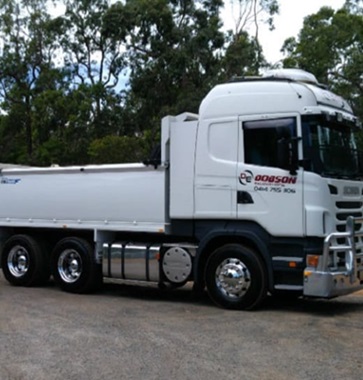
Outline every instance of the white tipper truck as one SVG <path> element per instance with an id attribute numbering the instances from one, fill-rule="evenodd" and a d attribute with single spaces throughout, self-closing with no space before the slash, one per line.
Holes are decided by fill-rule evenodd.
<path id="1" fill-rule="evenodd" d="M 44 284 L 52 275 L 56 284 L 63 290 L 78 293 L 90 292 L 100 285 L 103 278 L 139 281 L 177 287 L 193 281 L 194 291 L 206 289 L 211 299 L 219 306 L 236 309 L 253 309 L 262 302 L 267 293 L 330 298 L 363 289 L 363 214 L 362 203 L 363 185 L 355 136 L 359 123 L 347 102 L 319 84 L 313 75 L 300 70 L 282 70 L 269 71 L 261 77 L 240 79 L 214 87 L 201 103 L 199 114 L 186 113 L 176 116 L 167 116 L 162 121 L 161 157 L 144 163 L 68 167 L 3 169 L 0 176 L 0 223 L 1 265 L 5 277 L 12 285 L 31 286 Z"/>

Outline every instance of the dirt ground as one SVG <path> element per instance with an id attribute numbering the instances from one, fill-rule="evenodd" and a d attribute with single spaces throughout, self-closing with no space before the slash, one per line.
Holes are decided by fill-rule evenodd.
<path id="1" fill-rule="evenodd" d="M 270 297 L 260 310 L 252 312 L 229 311 L 218 308 L 205 296 L 194 299 L 189 289 L 181 289 L 174 291 L 162 291 L 156 288 L 106 283 L 102 291 L 94 295 L 75 295 L 64 293 L 52 285 L 42 288 L 18 288 L 9 285 L 0 274 L 0 380 L 54 380 L 144 379 L 167 380 L 262 379 L 275 380 L 312 379 L 347 380 L 363 378 L 363 292 L 329 301 L 316 300 L 278 301 Z"/>

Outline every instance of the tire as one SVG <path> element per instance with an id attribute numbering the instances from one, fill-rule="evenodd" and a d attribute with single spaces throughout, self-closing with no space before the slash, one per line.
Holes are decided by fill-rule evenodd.
<path id="1" fill-rule="evenodd" d="M 257 308 L 264 299 L 267 293 L 267 278 L 265 272 L 264 266 L 259 256 L 252 250 L 246 247 L 236 244 L 228 244 L 217 249 L 210 257 L 206 266 L 205 279 L 208 293 L 211 299 L 218 305 L 224 308 L 230 309 L 249 310 Z"/>
<path id="2" fill-rule="evenodd" d="M 41 244 L 32 237 L 27 235 L 14 235 L 6 241 L 2 249 L 1 264 L 4 275 L 8 282 L 16 286 L 23 286 L 27 287 L 43 285 L 49 280 L 50 274 L 49 261 L 46 250 L 42 248 Z"/>
<path id="3" fill-rule="evenodd" d="M 100 286 L 102 281 L 101 265 L 95 264 L 93 248 L 89 242 L 83 239 L 75 237 L 71 237 L 69 238 L 64 238 L 56 244 L 51 256 L 51 269 L 55 283 L 64 291 L 72 293 L 80 293 L 80 294 L 93 292 Z"/>

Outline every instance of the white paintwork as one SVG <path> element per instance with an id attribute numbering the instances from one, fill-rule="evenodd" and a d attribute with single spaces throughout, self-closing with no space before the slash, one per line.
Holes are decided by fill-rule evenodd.
<path id="1" fill-rule="evenodd" d="M 337 95 L 329 91 L 309 84 L 293 82 L 271 81 L 248 81 L 223 84 L 214 87 L 202 102 L 199 111 L 200 121 L 218 118 L 230 117 L 233 115 L 259 115 L 262 119 L 266 114 L 295 112 L 303 115 L 311 112 L 311 107 L 315 107 L 314 113 L 320 114 L 323 110 L 322 105 L 329 107 L 331 112 L 340 112 L 348 118 L 352 118 L 352 111 L 347 102 Z"/>
<path id="2" fill-rule="evenodd" d="M 171 128 L 170 163 L 170 218 L 183 219 L 189 219 L 193 217 L 194 207 L 194 173 L 195 151 L 195 146 L 197 126 L 197 121 L 188 121 L 180 122 L 176 121 Z"/>
<path id="3" fill-rule="evenodd" d="M 293 69 L 289 68 L 291 69 L 274 69 L 266 71 L 262 76 L 264 78 L 280 78 L 289 79 L 302 82 L 316 84 L 314 85 L 319 85 L 319 84 L 316 78 L 313 74 L 300 69 Z"/>
<path id="4" fill-rule="evenodd" d="M 304 203 L 306 219 L 306 234 L 309 236 L 319 236 L 323 237 L 336 231 L 336 226 L 339 221 L 337 218 L 337 213 L 350 213 L 361 212 L 361 207 L 354 209 L 337 209 L 337 202 L 354 202 L 359 205 L 362 201 L 363 185 L 362 181 L 353 181 L 337 179 L 331 179 L 323 178 L 314 173 L 304 172 Z M 349 187 L 357 189 L 357 194 L 344 194 L 344 188 Z M 329 191 L 328 185 L 334 186 L 337 190 L 337 194 L 332 195 Z M 339 223 L 344 223 L 341 219 Z"/>
<path id="5" fill-rule="evenodd" d="M 273 236 L 291 237 L 304 236 L 303 195 L 303 173 L 300 169 L 296 176 L 291 176 L 287 170 L 276 168 L 263 167 L 254 165 L 248 165 L 241 163 L 239 169 L 241 173 L 248 171 L 253 173 L 251 182 L 245 185 L 238 184 L 238 189 L 249 192 L 254 202 L 253 204 L 238 204 L 238 218 L 255 222 L 261 226 Z M 256 182 L 257 176 L 293 178 L 297 181 L 293 184 L 275 184 L 268 181 L 260 182 Z"/>
<path id="6" fill-rule="evenodd" d="M 65 227 L 82 229 L 89 228 L 96 229 L 146 231 L 159 232 L 164 229 L 164 200 L 165 196 L 164 185 L 164 170 L 160 169 L 148 168 L 141 164 L 132 164 L 128 165 L 108 165 L 80 167 L 15 170 L 3 170 L 0 179 L 0 225 L 5 226 L 21 226 L 61 228 Z"/>
<path id="7" fill-rule="evenodd" d="M 200 122 L 198 130 L 195 171 L 195 218 L 220 219 L 236 219 L 236 195 L 238 144 L 238 121 L 236 117 L 233 118 L 228 117 L 221 119 L 214 119 Z"/>

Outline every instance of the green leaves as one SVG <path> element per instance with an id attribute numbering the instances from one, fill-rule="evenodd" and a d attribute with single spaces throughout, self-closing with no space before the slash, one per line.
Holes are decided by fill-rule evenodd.
<path id="1" fill-rule="evenodd" d="M 297 39 L 293 38 L 286 40 L 282 50 L 288 55 L 284 62 L 284 67 L 298 67 L 313 72 L 320 82 L 329 84 L 332 89 L 349 100 L 357 114 L 363 117 L 363 89 L 362 85 L 363 75 L 363 15 L 362 0 L 356 1 L 347 1 L 343 8 L 336 11 L 328 7 L 321 8 L 319 12 L 305 18 L 303 27 Z"/>
<path id="2" fill-rule="evenodd" d="M 93 140 L 89 147 L 88 153 L 91 157 L 91 161 L 96 164 L 109 163 L 121 163 L 140 162 L 147 156 L 144 150 L 143 141 L 133 136 L 116 136 L 110 135 L 100 139 Z"/>
<path id="3" fill-rule="evenodd" d="M 38 165 L 61 164 L 78 164 L 141 160 L 159 139 L 161 118 L 168 114 L 177 114 L 185 111 L 198 112 L 200 102 L 213 85 L 236 75 L 255 74 L 264 62 L 258 40 L 242 30 L 235 36 L 223 32 L 220 10 L 224 2 L 220 0 L 127 0 L 118 2 L 105 0 L 54 0 L 58 9 L 64 9 L 64 13 L 54 17 L 48 13 L 47 0 L 0 0 L 0 35 L 2 42 L 0 57 L 0 97 L 2 112 L 0 119 L 0 161 Z M 276 12 L 277 0 L 239 0 L 238 3 L 258 4 L 258 12 L 250 19 L 256 21 L 264 11 L 268 18 Z"/>

